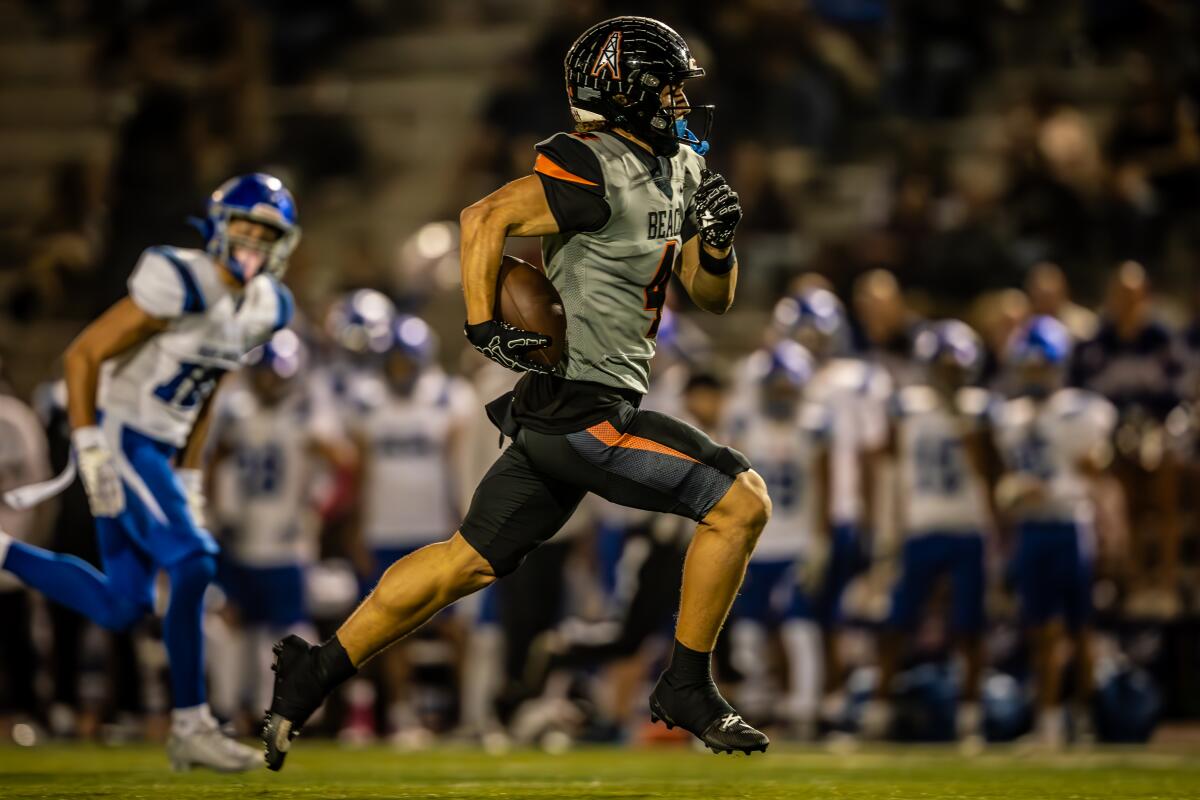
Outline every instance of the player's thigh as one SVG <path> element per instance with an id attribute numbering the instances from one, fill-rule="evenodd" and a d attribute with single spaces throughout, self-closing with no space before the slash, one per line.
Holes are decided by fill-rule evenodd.
<path id="1" fill-rule="evenodd" d="M 536 468 L 518 440 L 509 446 L 485 475 L 476 489 L 469 508 L 460 528 L 461 535 L 491 566 L 497 577 L 512 573 L 529 553 L 553 536 L 571 516 L 586 493 L 586 489 Z"/>
<path id="2" fill-rule="evenodd" d="M 548 474 L 561 475 L 564 479 L 619 505 L 651 511 L 676 514 L 700 521 L 722 499 L 740 473 L 750 468 L 744 456 L 731 448 L 720 446 L 699 430 L 670 416 L 627 406 L 618 416 L 580 431 L 561 435 L 549 435 L 523 430 L 520 435 L 534 464 Z"/>
<path id="3" fill-rule="evenodd" d="M 188 557 L 203 553 L 214 555 L 220 550 L 210 533 L 197 525 L 189 508 L 185 492 L 172 464 L 173 448 L 129 428 L 122 428 L 120 433 L 121 447 L 120 458 L 128 468 L 121 471 L 125 490 L 127 510 L 137 518 L 135 525 L 140 546 L 160 566 L 170 566 Z"/>
<path id="4" fill-rule="evenodd" d="M 1086 626 L 1090 620 L 1092 609 L 1092 588 L 1094 569 L 1092 554 L 1083 546 L 1082 533 L 1077 532 L 1063 543 L 1061 551 L 1061 561 L 1063 565 L 1062 596 L 1062 609 L 1065 623 L 1071 632 L 1077 632 Z"/>
<path id="5" fill-rule="evenodd" d="M 137 530 L 143 524 L 128 506 L 118 517 L 97 517 L 95 523 L 98 547 L 102 569 L 110 584 L 122 593 L 148 608 L 153 606 L 155 577 L 158 569 L 151 555 L 140 546 Z"/>
<path id="6" fill-rule="evenodd" d="M 1058 538 L 1054 529 L 1036 522 L 1023 524 L 1019 532 L 1019 538 L 1014 567 L 1014 581 L 1019 601 L 1022 620 L 1027 626 L 1040 626 L 1050 621 L 1061 614 L 1061 575 L 1056 562 L 1059 555 Z"/>
<path id="7" fill-rule="evenodd" d="M 952 558 L 950 565 L 952 600 L 952 627 L 960 634 L 974 634 L 983 630 L 985 619 L 985 582 L 984 549 L 982 537 L 977 535 L 961 535 L 952 542 Z"/>
<path id="8" fill-rule="evenodd" d="M 893 589 L 891 614 L 888 622 L 892 627 L 907 630 L 915 628 L 922 608 L 927 602 L 939 572 L 939 543 L 933 535 L 909 539 L 903 546 L 900 575 Z"/>

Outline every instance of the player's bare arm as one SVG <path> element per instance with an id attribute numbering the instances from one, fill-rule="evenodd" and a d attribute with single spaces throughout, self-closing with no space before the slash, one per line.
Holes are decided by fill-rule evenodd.
<path id="1" fill-rule="evenodd" d="M 178 469 L 202 470 L 205 447 L 211 427 L 215 405 L 215 399 L 220 389 L 222 381 L 219 381 L 207 398 L 187 441 L 186 445 L 180 452 L 177 463 Z"/>
<path id="2" fill-rule="evenodd" d="M 367 579 L 375 573 L 377 567 L 374 557 L 367 546 L 364 528 L 365 491 L 371 479 L 369 472 L 370 466 L 370 442 L 366 432 L 357 426 L 349 430 L 349 440 L 355 455 L 355 479 L 353 484 L 357 492 L 354 502 L 350 505 L 349 514 L 344 527 L 344 547 L 356 571 L 361 578 Z"/>
<path id="3" fill-rule="evenodd" d="M 463 210 L 460 215 L 461 237 L 461 273 L 467 316 L 465 330 L 468 340 L 484 355 L 511 370 L 545 372 L 545 368 L 527 359 L 526 353 L 550 343 L 548 337 L 521 330 L 494 317 L 496 285 L 506 236 L 534 237 L 557 233 L 558 228 L 539 180 L 532 174 L 509 183 Z"/>
<path id="4" fill-rule="evenodd" d="M 879 491 L 888 472 L 886 467 L 897 454 L 899 445 L 895 427 L 889 426 L 887 434 L 878 446 L 865 446 L 860 449 L 857 456 L 859 473 L 861 477 L 859 489 L 861 499 L 862 517 L 866 535 L 872 535 L 879 511 Z"/>
<path id="5" fill-rule="evenodd" d="M 114 462 L 103 434 L 97 426 L 97 396 L 101 366 L 105 360 L 130 350 L 164 329 L 167 323 L 150 316 L 127 297 L 114 305 L 80 334 L 69 347 L 64 356 L 64 368 L 68 397 L 68 413 L 78 468 L 87 491 L 90 508 L 97 517 L 113 517 L 122 512 L 125 506 L 124 491 Z"/>
<path id="6" fill-rule="evenodd" d="M 720 249 L 702 243 L 697 235 L 685 242 L 682 249 L 682 255 L 677 267 L 677 273 L 683 286 L 694 303 L 701 309 L 714 314 L 723 314 L 732 306 L 737 284 L 738 267 L 732 246 Z M 716 275 L 701 267 L 701 252 L 714 261 L 732 260 L 732 265 L 727 273 Z"/>
<path id="7" fill-rule="evenodd" d="M 986 429 L 968 431 L 964 436 L 964 447 L 966 456 L 971 467 L 986 487 L 985 501 L 989 518 L 994 521 L 999 519 L 1000 511 L 996 505 L 995 487 L 1002 471 L 1001 461 L 990 431 Z"/>
<path id="8" fill-rule="evenodd" d="M 535 175 L 528 175 L 511 182 L 466 208 L 460 214 L 461 236 L 461 272 L 468 324 L 476 324 L 492 319 L 497 277 L 506 236 L 537 237 L 558 232 L 558 228 L 545 196 L 541 183 Z"/>
<path id="9" fill-rule="evenodd" d="M 358 450 L 352 442 L 335 437 L 317 436 L 311 441 L 311 449 L 316 456 L 326 462 L 332 469 L 340 471 L 357 470 L 360 463 Z"/>
<path id="10" fill-rule="evenodd" d="M 742 215 L 739 197 L 721 174 L 704 168 L 701 172 L 700 182 L 692 196 L 687 211 L 690 222 L 695 226 L 696 235 L 684 242 L 677 271 L 688 294 L 699 307 L 712 313 L 723 314 L 732 304 L 736 288 L 738 266 L 733 247 L 734 236 Z"/>
<path id="11" fill-rule="evenodd" d="M 68 413 L 72 429 L 96 425 L 96 395 L 101 365 L 106 359 L 117 356 L 166 328 L 166 323 L 149 315 L 134 303 L 132 299 L 126 297 L 116 303 L 82 332 L 70 345 L 64 355 L 65 379 L 68 391 Z"/>
<path id="12" fill-rule="evenodd" d="M 816 457 L 814 473 L 815 480 L 812 488 L 815 505 L 816 528 L 813 546 L 804 566 L 801 578 L 806 588 L 813 592 L 819 591 L 825 579 L 831 554 L 833 533 L 831 494 L 831 455 L 829 446 L 824 446 Z"/>
<path id="13" fill-rule="evenodd" d="M 207 440 L 212 423 L 216 396 L 220 386 L 219 381 L 207 398 L 183 449 L 179 452 L 176 464 L 176 475 L 183 486 L 189 510 L 196 525 L 206 528 L 208 523 L 206 512 L 208 495 L 206 490 L 203 464 Z"/>

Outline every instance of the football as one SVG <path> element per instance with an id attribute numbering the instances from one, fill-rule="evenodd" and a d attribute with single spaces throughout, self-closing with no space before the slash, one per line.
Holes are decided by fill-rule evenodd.
<path id="1" fill-rule="evenodd" d="M 551 282 L 542 271 L 527 262 L 509 255 L 504 254 L 497 280 L 495 317 L 525 330 L 549 336 L 552 340 L 552 345 L 528 352 L 529 358 L 550 368 L 558 364 L 564 351 L 566 324 L 565 314 L 561 298 Z"/>

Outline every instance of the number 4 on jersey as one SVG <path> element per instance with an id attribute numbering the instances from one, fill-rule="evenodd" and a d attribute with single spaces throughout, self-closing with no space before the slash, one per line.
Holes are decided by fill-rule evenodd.
<path id="1" fill-rule="evenodd" d="M 667 291 L 667 286 L 674 266 L 677 241 L 671 240 L 666 242 L 660 263 L 652 280 L 644 289 L 644 310 L 654 311 L 654 318 L 646 334 L 646 338 L 652 339 L 656 337 L 661 322 Z"/>

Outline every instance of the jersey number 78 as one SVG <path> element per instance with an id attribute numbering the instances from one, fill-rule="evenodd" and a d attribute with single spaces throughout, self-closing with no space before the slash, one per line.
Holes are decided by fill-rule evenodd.
<path id="1" fill-rule="evenodd" d="M 170 405 L 185 409 L 192 408 L 207 399 L 226 370 L 220 368 L 181 362 L 179 370 L 173 377 L 156 387 L 154 395 Z"/>

